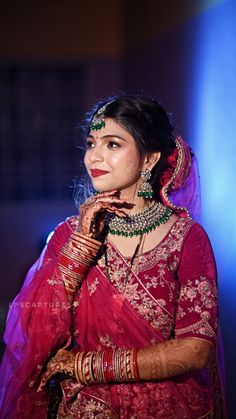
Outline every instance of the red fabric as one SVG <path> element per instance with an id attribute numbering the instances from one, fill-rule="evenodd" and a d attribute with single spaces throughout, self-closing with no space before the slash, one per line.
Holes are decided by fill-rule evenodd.
<path id="1" fill-rule="evenodd" d="M 170 166 L 163 174 L 160 179 L 160 185 L 163 186 L 168 182 L 169 182 L 172 176 L 175 169 L 178 156 L 178 151 L 176 147 L 175 147 L 173 151 L 167 158 L 167 160 L 170 165 Z"/>
<path id="2" fill-rule="evenodd" d="M 81 350 L 85 351 L 119 347 L 130 348 L 139 348 L 164 341 L 174 337 L 192 336 L 208 340 L 215 346 L 216 342 L 217 314 L 217 297 L 215 263 L 211 248 L 206 234 L 199 225 L 189 220 L 179 219 L 159 245 L 152 250 L 136 258 L 130 273 L 130 259 L 122 257 L 112 244 L 108 242 L 108 261 L 111 281 L 107 279 L 104 256 L 91 269 L 74 302 L 74 337 Z M 45 418 L 46 394 L 39 395 L 35 392 L 37 381 L 41 368 L 50 353 L 62 346 L 69 335 L 69 311 L 67 305 L 67 299 L 57 266 L 57 256 L 60 249 L 68 239 L 76 223 L 76 219 L 72 219 L 67 223 L 62 224 L 55 232 L 41 261 L 41 268 L 36 271 L 39 265 L 31 271 L 25 284 L 16 302 L 29 298 L 31 302 L 57 302 L 60 307 L 43 309 L 39 306 L 28 309 L 12 308 L 7 327 L 6 338 L 8 348 L 0 371 L 6 374 L 4 378 L 6 394 L 1 417 L 20 417 Z M 208 414 L 215 418 L 223 418 L 220 403 L 219 384 L 215 367 L 214 357 L 212 357 L 210 368 L 159 381 L 122 384 L 94 385 L 83 387 L 72 380 L 63 381 L 64 402 L 60 405 L 60 418 L 72 417 L 79 418 L 156 418 L 200 418 Z M 15 316 L 21 315 L 21 321 L 15 322 Z"/>
<path id="3" fill-rule="evenodd" d="M 64 286 L 59 274 L 57 263 L 57 257 L 62 246 L 68 239 L 71 232 L 69 225 L 65 223 L 57 228 L 47 247 L 39 259 L 30 270 L 21 291 L 12 303 L 8 316 L 7 325 L 4 337 L 7 347 L 2 361 L 0 373 L 0 387 L 1 391 L 0 404 L 1 418 L 18 418 L 37 418 L 44 417 L 47 400 L 47 393 L 36 393 L 38 378 L 42 368 L 50 354 L 63 345 L 70 335 L 70 320 L 67 295 L 64 290 Z"/>

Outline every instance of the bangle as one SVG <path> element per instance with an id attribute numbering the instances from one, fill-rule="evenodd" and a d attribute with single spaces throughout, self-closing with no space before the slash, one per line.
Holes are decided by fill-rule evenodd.
<path id="1" fill-rule="evenodd" d="M 76 380 L 81 383 L 87 385 L 95 383 L 124 382 L 139 382 L 139 377 L 137 365 L 137 349 L 120 349 L 107 349 L 103 351 L 78 352 L 75 359 L 75 372 Z"/>
<path id="2" fill-rule="evenodd" d="M 137 362 L 137 353 L 138 351 L 134 349 L 133 352 L 133 375 L 136 382 L 140 381 L 138 369 Z"/>
<path id="3" fill-rule="evenodd" d="M 74 371 L 75 377 L 78 382 L 80 381 L 78 375 L 78 357 L 80 353 L 78 351 L 75 356 L 74 365 Z"/>
<path id="4" fill-rule="evenodd" d="M 84 383 L 82 373 L 82 361 L 83 363 L 84 353 L 86 352 L 79 352 L 77 363 L 77 373 L 78 379 L 77 381 L 83 384 Z"/>

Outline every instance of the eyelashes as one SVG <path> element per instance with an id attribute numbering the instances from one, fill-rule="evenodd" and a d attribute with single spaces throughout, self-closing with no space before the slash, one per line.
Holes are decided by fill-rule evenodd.
<path id="1" fill-rule="evenodd" d="M 87 141 L 86 144 L 86 148 L 88 149 L 93 148 L 94 144 L 92 141 Z"/>
<path id="2" fill-rule="evenodd" d="M 118 142 L 114 141 L 108 141 L 106 145 L 108 147 L 106 148 L 113 149 L 120 148 L 121 146 Z M 92 141 L 89 141 L 89 139 L 86 143 L 86 147 L 87 149 L 91 149 L 95 147 L 96 145 L 96 143 Z"/>
<path id="3" fill-rule="evenodd" d="M 117 142 L 113 141 L 109 141 L 107 145 L 108 148 L 119 148 L 122 146 Z"/>

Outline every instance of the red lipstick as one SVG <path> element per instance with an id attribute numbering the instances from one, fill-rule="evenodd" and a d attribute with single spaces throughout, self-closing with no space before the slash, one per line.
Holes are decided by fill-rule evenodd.
<path id="1" fill-rule="evenodd" d="M 91 173 L 92 177 L 98 177 L 107 173 L 109 172 L 107 171 L 106 171 L 98 169 L 91 169 Z"/>

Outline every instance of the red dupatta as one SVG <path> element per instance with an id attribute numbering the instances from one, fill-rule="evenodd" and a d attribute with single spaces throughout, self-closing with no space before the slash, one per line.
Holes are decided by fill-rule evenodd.
<path id="1" fill-rule="evenodd" d="M 30 270 L 19 294 L 12 303 L 8 314 L 7 323 L 4 339 L 7 346 L 1 365 L 0 373 L 1 389 L 0 403 L 1 409 L 1 418 L 35 418 L 45 417 L 47 402 L 47 392 L 36 393 L 39 376 L 48 357 L 55 351 L 63 345 L 70 335 L 70 313 L 67 296 L 64 289 L 64 285 L 57 266 L 57 256 L 62 246 L 68 239 L 72 229 L 65 223 L 58 227 L 39 259 Z"/>

